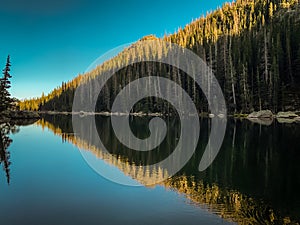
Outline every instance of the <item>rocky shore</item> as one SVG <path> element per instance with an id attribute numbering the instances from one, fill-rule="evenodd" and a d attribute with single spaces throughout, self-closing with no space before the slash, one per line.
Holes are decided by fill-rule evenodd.
<path id="1" fill-rule="evenodd" d="M 273 114 L 270 110 L 263 110 L 255 112 L 254 112 L 248 115 L 247 118 L 249 120 L 253 122 L 258 123 L 264 125 L 271 125 L 275 119 L 279 123 L 300 123 L 300 112 L 294 112 L 290 111 L 284 112 L 278 112 L 277 114 Z"/>
<path id="2" fill-rule="evenodd" d="M 279 112 L 275 114 L 270 110 L 262 110 L 260 111 L 256 111 L 249 114 L 234 114 L 233 117 L 238 118 L 244 119 L 243 118 L 250 120 L 251 122 L 258 123 L 264 125 L 271 125 L 275 119 L 280 123 L 300 123 L 300 112 L 295 112 L 289 111 L 283 112 Z M 116 115 L 121 116 L 129 114 L 121 113 L 99 112 L 95 113 L 87 112 L 80 112 L 76 113 L 72 112 L 45 111 L 36 112 L 27 111 L 10 111 L 8 112 L 0 113 L 0 122 L 6 122 L 12 120 L 23 119 L 37 119 L 44 114 L 53 115 L 57 114 L 68 115 L 77 114 L 82 117 L 90 115 L 98 115 L 109 116 Z M 137 116 L 169 116 L 158 113 L 147 113 L 137 112 L 135 113 L 131 113 L 128 115 Z M 202 113 L 198 116 L 212 118 L 216 116 L 222 118 L 226 115 L 215 115 L 206 113 Z"/>

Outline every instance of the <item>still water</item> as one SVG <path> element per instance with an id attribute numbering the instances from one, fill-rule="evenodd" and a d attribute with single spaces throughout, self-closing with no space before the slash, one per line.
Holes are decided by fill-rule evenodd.
<path id="1" fill-rule="evenodd" d="M 10 225 L 29 224 L 65 224 L 200 224 L 296 224 L 300 222 L 300 124 L 279 123 L 275 121 L 271 124 L 264 125 L 244 120 L 229 119 L 226 134 L 221 150 L 212 165 L 204 172 L 198 172 L 199 163 L 206 145 L 210 128 L 210 119 L 201 119 L 200 138 L 196 152 L 187 164 L 177 174 L 161 183 L 148 186 L 147 181 L 154 178 L 145 171 L 133 172 L 134 165 L 151 164 L 161 160 L 171 153 L 178 139 L 181 122 L 176 119 L 166 119 L 168 133 L 163 143 L 156 150 L 149 152 L 137 152 L 126 148 L 120 144 L 113 132 L 110 117 L 96 116 L 97 134 L 93 137 L 84 139 L 75 139 L 72 128 L 72 117 L 65 115 L 47 115 L 42 119 L 28 126 L 1 126 L 1 164 L 3 168 L 0 174 L 0 224 Z M 142 185 L 138 187 L 120 185 L 105 179 L 94 171 L 84 159 L 83 154 L 87 154 L 105 168 L 110 170 L 117 175 L 126 177 Z M 150 136 L 147 128 L 150 118 L 132 117 L 131 128 L 136 137 L 143 138 Z M 110 150 L 109 155 L 103 153 L 93 141 L 100 137 L 106 148 Z M 82 130 L 87 134 L 89 125 L 85 123 L 85 118 L 82 118 Z M 157 171 L 149 171 L 156 176 L 165 176 Z"/>

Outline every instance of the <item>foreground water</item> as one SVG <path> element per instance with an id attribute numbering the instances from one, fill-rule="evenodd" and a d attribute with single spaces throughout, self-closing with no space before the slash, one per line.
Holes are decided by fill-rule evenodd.
<path id="1" fill-rule="evenodd" d="M 223 145 L 215 161 L 205 172 L 198 172 L 198 166 L 207 142 L 210 125 L 209 119 L 201 119 L 201 128 L 200 139 L 196 153 L 180 172 L 157 185 L 136 187 L 120 185 L 107 180 L 95 172 L 81 156 L 86 153 L 101 165 L 119 175 L 144 185 L 155 176 L 165 176 L 158 171 L 141 171 L 133 171 L 134 165 L 153 163 L 166 157 L 177 143 L 180 124 L 176 119 L 167 119 L 168 133 L 165 142 L 155 151 L 143 154 L 126 148 L 119 143 L 113 133 L 109 117 L 96 117 L 98 134 L 88 139 L 75 139 L 72 129 L 72 121 L 70 116 L 60 116 L 47 116 L 31 126 L 13 127 L 13 134 L 4 131 L 10 128 L 1 127 L 1 163 L 3 167 L 0 182 L 0 224 L 10 225 L 15 224 L 180 224 L 297 224 L 300 220 L 300 194 L 298 190 L 300 185 L 300 125 L 295 123 L 291 124 L 282 124 L 275 122 L 268 126 L 245 121 L 229 120 Z M 136 136 L 143 137 L 149 136 L 147 126 L 149 119 L 136 117 L 131 120 L 131 127 Z M 99 136 L 111 154 L 107 155 L 92 142 Z M 82 117 L 83 130 L 87 131 L 89 126 Z"/>

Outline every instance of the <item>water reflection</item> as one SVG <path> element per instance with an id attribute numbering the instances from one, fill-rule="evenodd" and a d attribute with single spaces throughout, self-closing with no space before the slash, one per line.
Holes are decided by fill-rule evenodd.
<path id="1" fill-rule="evenodd" d="M 213 164 L 205 172 L 198 172 L 198 166 L 207 143 L 210 126 L 210 120 L 204 118 L 201 122 L 200 140 L 196 152 L 183 169 L 174 176 L 160 184 L 179 193 L 184 194 L 191 203 L 205 208 L 222 217 L 240 224 L 297 224 L 300 220 L 300 194 L 298 190 L 300 185 L 300 156 L 299 147 L 300 141 L 299 137 L 300 133 L 299 124 L 281 124 L 275 122 L 267 126 L 249 121 L 232 120 L 228 122 L 227 130 L 222 149 Z M 133 165 L 149 165 L 165 158 L 172 150 L 177 143 L 180 127 L 176 118 L 167 120 L 168 132 L 165 140 L 158 148 L 150 152 L 137 152 L 122 146 L 114 135 L 109 117 L 96 117 L 98 134 L 88 134 L 88 139 L 76 140 L 72 130 L 71 117 L 65 115 L 55 116 L 45 115 L 44 119 L 40 120 L 38 124 L 53 131 L 57 135 L 61 136 L 62 141 L 68 141 L 79 147 L 89 151 L 99 158 L 118 168 L 125 174 L 146 185 L 149 180 L 167 178 L 169 172 L 158 168 L 152 171 L 146 170 L 136 170 Z M 144 125 L 148 124 L 149 118 L 134 117 L 131 122 L 131 130 L 140 138 L 147 137 L 148 131 Z M 111 150 L 109 154 L 101 150 L 97 145 L 97 139 L 99 135 L 106 148 Z M 86 119 L 82 118 L 82 131 L 88 133 L 89 124 L 83 123 Z"/>
<path id="2" fill-rule="evenodd" d="M 10 134 L 15 134 L 19 132 L 19 126 L 23 126 L 32 124 L 38 120 L 36 119 L 26 119 L 24 120 L 17 120 L 9 122 L 1 122 L 0 120 L 0 163 L 2 166 L 6 176 L 7 184 L 8 182 L 9 185 L 11 176 L 10 175 L 10 165 L 11 165 L 9 148 L 11 144 L 13 141 L 10 136 Z"/>
<path id="3" fill-rule="evenodd" d="M 9 136 L 11 129 L 10 125 L 7 123 L 2 123 L 4 124 L 0 124 L 0 164 L 2 164 L 3 169 L 5 173 L 7 182 L 9 185 L 10 179 L 10 169 L 9 167 L 11 163 L 10 160 L 10 153 L 8 150 L 8 148 L 12 142 L 12 140 Z"/>

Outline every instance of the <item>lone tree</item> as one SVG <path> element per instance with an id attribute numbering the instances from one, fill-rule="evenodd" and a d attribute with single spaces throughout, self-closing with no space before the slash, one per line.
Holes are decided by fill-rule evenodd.
<path id="1" fill-rule="evenodd" d="M 2 112 L 11 108 L 13 100 L 12 99 L 9 91 L 7 90 L 11 87 L 11 83 L 9 79 L 11 78 L 10 71 L 10 65 L 11 67 L 10 60 L 10 56 L 8 55 L 5 68 L 3 70 L 3 76 L 4 77 L 0 78 L 0 112 Z"/>

